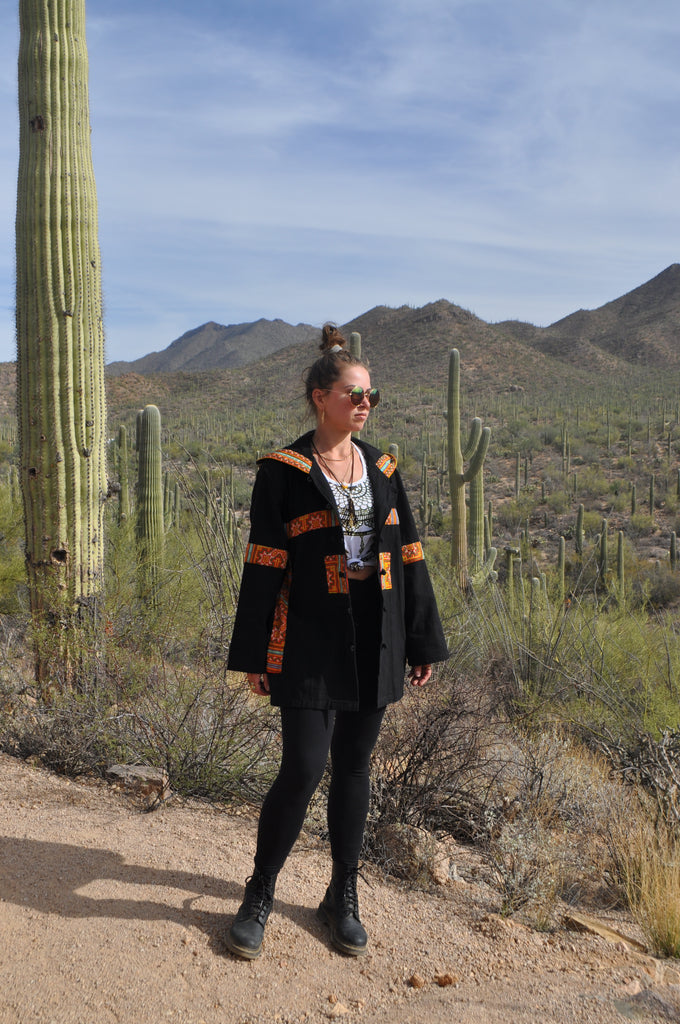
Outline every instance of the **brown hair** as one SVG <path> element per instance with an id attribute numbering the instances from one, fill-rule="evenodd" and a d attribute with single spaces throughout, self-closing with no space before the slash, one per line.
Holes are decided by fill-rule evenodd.
<path id="1" fill-rule="evenodd" d="M 322 329 L 322 339 L 319 347 L 322 354 L 305 372 L 304 376 L 306 401 L 310 413 L 316 414 L 316 407 L 312 397 L 314 389 L 329 390 L 339 378 L 346 366 L 361 366 L 368 370 L 367 364 L 361 359 L 355 356 L 346 348 L 347 341 L 335 325 L 327 322 Z"/>

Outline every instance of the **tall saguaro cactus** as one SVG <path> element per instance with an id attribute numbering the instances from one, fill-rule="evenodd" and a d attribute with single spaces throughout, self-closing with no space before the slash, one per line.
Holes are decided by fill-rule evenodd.
<path id="1" fill-rule="evenodd" d="M 468 546 L 466 506 L 466 484 L 481 474 L 490 439 L 490 427 L 482 428 L 481 420 L 475 417 L 472 421 L 465 449 L 461 445 L 460 410 L 460 356 L 457 348 L 450 351 L 448 386 L 447 417 L 448 425 L 448 456 L 452 512 L 452 566 L 460 587 L 465 591 L 470 583 L 468 568 Z M 478 486 L 474 503 L 472 523 L 476 532 L 472 544 L 476 559 L 483 549 L 483 491 Z M 492 548 L 488 569 L 492 568 L 496 553 Z M 475 570 L 479 571 L 479 566 L 475 564 Z M 465 469 L 465 460 L 469 463 Z"/>
<path id="2" fill-rule="evenodd" d="M 36 674 L 47 689 L 56 683 L 54 670 L 67 686 L 82 669 L 74 652 L 71 627 L 84 619 L 83 607 L 95 607 L 103 584 L 103 503 L 106 493 L 105 438 L 104 347 L 95 183 L 91 158 L 84 0 L 20 0 L 19 102 L 20 142 L 16 223 L 16 302 L 18 401 L 21 459 L 21 484 L 25 511 L 26 557 L 31 604 L 36 630 Z"/>

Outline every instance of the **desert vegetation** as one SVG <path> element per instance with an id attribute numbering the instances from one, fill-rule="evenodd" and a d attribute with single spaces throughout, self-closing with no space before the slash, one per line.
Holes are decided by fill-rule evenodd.
<path id="1" fill-rule="evenodd" d="M 678 522 L 678 395 L 653 373 L 630 391 L 599 384 L 571 389 L 565 372 L 560 385 L 519 389 L 466 385 L 464 362 L 458 424 L 466 434 L 476 416 L 489 430 L 484 462 L 484 559 L 495 547 L 494 569 L 463 589 L 453 565 L 446 382 L 405 384 L 399 374 L 381 382 L 384 399 L 369 421 L 366 439 L 385 449 L 394 443 L 422 533 L 452 653 L 432 687 L 391 709 L 377 753 L 366 855 L 397 873 L 394 830 L 414 829 L 434 842 L 448 836 L 482 850 L 504 914 L 521 914 L 538 928 L 555 928 L 563 904 L 628 905 L 653 948 L 666 956 L 680 953 L 677 898 L 680 724 L 677 610 L 680 582 L 675 545 Z M 118 761 L 163 767 L 174 791 L 211 800 L 259 802 L 276 767 L 278 739 L 276 716 L 223 669 L 248 522 L 248 501 L 258 453 L 289 440 L 306 427 L 292 394 L 259 381 L 267 366 L 226 374 L 117 378 L 109 393 L 109 496 L 105 504 L 104 637 L 96 671 L 75 685 L 65 676 L 46 698 L 34 676 L 29 595 L 24 574 L 22 508 L 17 479 L 16 420 L 8 413 L 0 421 L 0 602 L 2 634 L 0 741 L 3 750 L 67 773 L 99 773 Z M 417 884 L 429 884 L 427 870 L 411 863 L 406 873 Z M 308 826 L 324 832 L 323 812 L 314 804 Z"/>

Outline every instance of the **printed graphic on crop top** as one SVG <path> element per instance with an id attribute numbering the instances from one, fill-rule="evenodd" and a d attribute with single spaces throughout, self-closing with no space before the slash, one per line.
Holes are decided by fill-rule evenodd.
<path id="1" fill-rule="evenodd" d="M 363 454 L 360 449 L 355 448 L 361 459 L 362 473 L 361 478 L 351 485 L 343 484 L 325 475 L 333 493 L 343 531 L 348 570 L 356 570 L 377 564 L 377 559 L 373 496 Z"/>

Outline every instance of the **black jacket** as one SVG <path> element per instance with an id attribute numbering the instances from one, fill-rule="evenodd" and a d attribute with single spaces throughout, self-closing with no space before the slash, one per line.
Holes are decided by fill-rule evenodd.
<path id="1" fill-rule="evenodd" d="M 354 710 L 358 707 L 358 685 L 354 655 L 354 634 L 342 530 L 330 487 L 312 456 L 310 431 L 291 445 L 260 459 L 251 502 L 251 528 L 228 662 L 231 671 L 268 672 L 272 702 L 275 706 Z M 382 615 L 378 688 L 378 707 L 397 700 L 402 696 L 406 660 L 411 666 L 446 660 L 448 651 L 411 509 L 393 458 L 360 440 L 373 493 Z"/>

